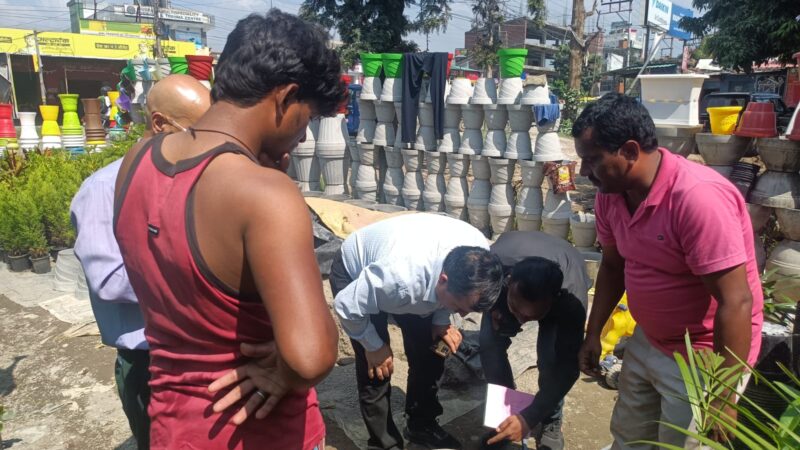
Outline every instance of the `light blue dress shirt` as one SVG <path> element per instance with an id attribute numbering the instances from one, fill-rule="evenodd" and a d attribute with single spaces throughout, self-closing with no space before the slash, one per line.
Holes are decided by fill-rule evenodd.
<path id="1" fill-rule="evenodd" d="M 435 289 L 444 260 L 451 250 L 459 246 L 473 246 L 488 249 L 488 243 L 484 235 L 468 223 L 442 215 L 418 213 L 398 216 L 375 223 L 354 232 L 342 243 L 342 255 L 345 268 L 353 281 L 335 297 L 334 306 L 343 328 L 351 338 L 361 343 L 367 351 L 375 351 L 385 344 L 370 321 L 370 315 L 385 312 L 392 314 L 411 314 L 425 316 L 433 314 L 433 323 L 437 325 L 450 324 L 450 312 L 442 307 L 435 295 Z"/>
<path id="2" fill-rule="evenodd" d="M 120 349 L 147 350 L 148 346 L 144 334 L 144 320 L 136 297 L 125 270 L 121 254 L 113 232 L 113 221 L 115 186 L 116 178 L 123 160 L 119 159 L 96 172 L 85 180 L 72 201 L 70 212 L 73 226 L 78 230 L 74 250 L 84 270 L 90 295 L 91 304 L 104 344 Z"/>

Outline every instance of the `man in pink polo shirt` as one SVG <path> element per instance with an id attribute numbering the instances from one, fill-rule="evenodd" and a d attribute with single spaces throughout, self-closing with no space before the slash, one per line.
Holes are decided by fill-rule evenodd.
<path id="1" fill-rule="evenodd" d="M 753 365 L 760 350 L 763 300 L 755 256 L 752 227 L 744 201 L 738 190 L 717 172 L 658 147 L 654 124 L 647 110 L 635 98 L 610 93 L 586 108 L 575 122 L 572 132 L 582 164 L 580 172 L 597 186 L 596 209 L 598 239 L 604 249 L 585 340 L 579 355 L 581 370 L 590 375 L 596 374 L 601 350 L 599 333 L 622 294 L 627 290 L 629 308 L 638 325 L 627 346 L 619 386 L 619 396 L 611 421 L 614 450 L 652 447 L 629 444 L 644 439 L 683 447 L 686 436 L 658 422 L 667 422 L 687 429 L 693 420 L 684 385 L 673 356 L 675 352 L 685 353 L 684 336 L 688 329 L 694 348 L 710 348 L 726 357 L 726 365 L 736 364 L 733 354 Z M 724 409 L 735 418 L 732 408 Z"/>

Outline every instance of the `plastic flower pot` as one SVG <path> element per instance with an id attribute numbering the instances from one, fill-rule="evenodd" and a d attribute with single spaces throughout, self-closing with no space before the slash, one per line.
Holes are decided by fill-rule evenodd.
<path id="1" fill-rule="evenodd" d="M 186 55 L 185 59 L 188 66 L 187 70 L 190 75 L 199 80 L 210 80 L 211 78 L 213 58 L 212 56 L 198 55 Z"/>
<path id="2" fill-rule="evenodd" d="M 51 258 L 49 254 L 38 258 L 31 257 L 30 260 L 33 272 L 37 274 L 43 274 L 51 272 Z"/>
<path id="3" fill-rule="evenodd" d="M 526 57 L 528 53 L 528 49 L 500 49 L 498 52 L 500 63 L 501 78 L 512 78 L 521 77 L 523 72 Z"/>
<path id="4" fill-rule="evenodd" d="M 776 116 L 775 112 L 750 111 L 749 109 L 743 113 L 738 127 L 734 134 L 741 137 L 763 138 L 776 137 L 778 134 L 776 126 Z"/>
<path id="5" fill-rule="evenodd" d="M 387 78 L 401 78 L 402 72 L 402 67 L 403 53 L 381 53 L 384 73 Z"/>
<path id="6" fill-rule="evenodd" d="M 85 98 L 80 100 L 83 106 L 84 114 L 88 115 L 91 114 L 101 114 L 101 104 L 99 98 Z"/>
<path id="7" fill-rule="evenodd" d="M 12 117 L 12 105 L 7 103 L 0 103 L 0 120 L 7 119 L 11 119 Z"/>
<path id="8" fill-rule="evenodd" d="M 16 138 L 16 131 L 14 127 L 12 116 L 12 104 L 0 104 L 0 137 L 5 138 Z"/>
<path id="9" fill-rule="evenodd" d="M 721 135 L 730 135 L 735 131 L 739 116 L 739 113 L 744 109 L 740 106 L 730 106 L 728 107 L 711 107 L 707 109 L 709 115 L 711 130 L 712 134 Z"/>
<path id="10" fill-rule="evenodd" d="M 65 113 L 70 112 L 76 112 L 78 107 L 78 102 L 79 94 L 59 94 L 58 96 L 62 107 Z"/>
<path id="11" fill-rule="evenodd" d="M 59 106 L 53 105 L 40 105 L 39 108 L 43 120 L 42 125 L 41 132 L 43 136 L 59 136 L 61 133 L 57 121 L 59 110 Z"/>
<path id="12" fill-rule="evenodd" d="M 171 69 L 171 74 L 187 74 L 188 70 L 188 65 L 186 57 L 168 57 Z"/>
<path id="13" fill-rule="evenodd" d="M 381 70 L 383 64 L 382 55 L 378 53 L 361 53 L 360 56 L 365 77 L 379 77 Z"/>
<path id="14" fill-rule="evenodd" d="M 22 272 L 28 270 L 30 267 L 29 255 L 27 254 L 17 256 L 8 256 L 9 263 L 9 267 L 12 272 Z"/>

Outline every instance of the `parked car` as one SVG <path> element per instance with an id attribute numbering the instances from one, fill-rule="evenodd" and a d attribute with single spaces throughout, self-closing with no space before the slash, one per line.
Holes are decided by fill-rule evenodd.
<path id="1" fill-rule="evenodd" d="M 705 133 L 710 131 L 710 123 L 707 108 L 712 107 L 737 106 L 742 106 L 744 112 L 749 102 L 772 103 L 776 112 L 777 120 L 777 126 L 779 134 L 784 133 L 791 119 L 794 109 L 787 106 L 779 95 L 775 94 L 763 93 L 735 92 L 714 92 L 707 95 L 701 99 L 700 104 L 699 120 L 703 124 Z"/>

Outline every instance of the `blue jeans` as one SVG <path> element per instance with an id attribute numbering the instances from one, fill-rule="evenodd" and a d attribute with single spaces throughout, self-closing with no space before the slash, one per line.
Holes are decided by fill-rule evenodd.
<path id="1" fill-rule="evenodd" d="M 483 314 L 479 336 L 481 365 L 487 382 L 507 387 L 512 389 L 516 388 L 511 367 L 508 358 L 507 351 L 511 343 L 511 337 L 502 335 L 495 330 L 492 324 L 491 313 L 487 312 Z M 540 323 L 538 331 L 537 350 L 539 378 L 538 382 L 540 391 L 558 382 L 558 376 L 553 369 L 556 362 L 555 345 L 557 328 L 555 324 Z M 557 406 L 542 423 L 547 424 L 562 418 L 563 398 Z M 527 424 L 532 428 L 538 424 Z"/>

